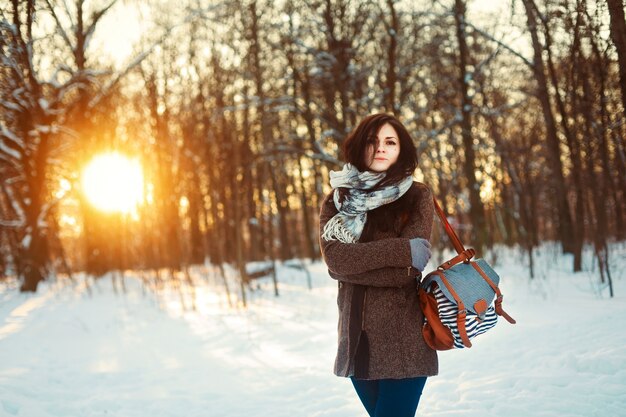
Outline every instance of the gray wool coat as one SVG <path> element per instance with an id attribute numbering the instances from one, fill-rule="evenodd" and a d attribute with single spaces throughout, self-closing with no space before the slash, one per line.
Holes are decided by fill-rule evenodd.
<path id="1" fill-rule="evenodd" d="M 365 379 L 396 379 L 420 376 L 432 376 L 438 374 L 438 360 L 436 351 L 427 346 L 421 333 L 424 318 L 418 302 L 417 289 L 419 271 L 411 267 L 412 262 L 409 239 L 416 237 L 430 239 L 434 214 L 431 190 L 424 184 L 415 181 L 407 193 L 418 193 L 417 205 L 406 225 L 399 235 L 392 231 L 374 233 L 372 241 L 348 244 L 335 240 L 326 242 L 321 236 L 325 223 L 337 213 L 331 192 L 323 201 L 320 213 L 320 248 L 331 277 L 338 281 L 338 295 L 337 300 L 339 311 L 338 336 L 338 347 L 334 370 L 337 376 Z"/>

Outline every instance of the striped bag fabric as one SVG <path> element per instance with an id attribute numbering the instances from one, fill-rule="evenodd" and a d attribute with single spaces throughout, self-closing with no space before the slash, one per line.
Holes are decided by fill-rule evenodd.
<path id="1" fill-rule="evenodd" d="M 430 273 L 420 282 L 418 290 L 419 302 L 425 318 L 422 331 L 426 343 L 432 348 L 438 350 L 472 347 L 470 340 L 496 326 L 498 315 L 515 325 L 515 321 L 502 308 L 502 294 L 499 288 L 500 277 L 483 258 L 472 260 L 476 252 L 473 248 L 465 249 L 460 240 L 448 222 L 437 201 L 433 198 L 436 210 L 456 250 L 458 255 L 441 265 L 434 271 Z"/>
<path id="2" fill-rule="evenodd" d="M 449 329 L 453 338 L 453 348 L 461 349 L 465 347 L 461 338 L 457 324 L 457 308 L 456 304 L 448 299 L 440 289 L 436 287 L 433 292 L 437 303 L 438 313 L 441 323 Z M 476 314 L 468 311 L 465 321 L 465 325 L 468 337 L 470 340 L 479 335 L 484 333 L 492 328 L 496 325 L 498 316 L 495 311 L 495 307 L 491 306 L 487 310 L 482 318 Z"/>

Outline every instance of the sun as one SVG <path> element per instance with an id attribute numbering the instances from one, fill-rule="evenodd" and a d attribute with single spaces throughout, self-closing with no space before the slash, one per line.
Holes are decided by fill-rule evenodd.
<path id="1" fill-rule="evenodd" d="M 82 173 L 81 180 L 83 193 L 89 202 L 99 210 L 112 213 L 116 212 L 128 214 L 134 211 L 143 201 L 143 194 L 144 184 L 142 167 L 137 159 L 132 159 L 118 152 L 110 152 L 97 155 L 85 166 Z"/>

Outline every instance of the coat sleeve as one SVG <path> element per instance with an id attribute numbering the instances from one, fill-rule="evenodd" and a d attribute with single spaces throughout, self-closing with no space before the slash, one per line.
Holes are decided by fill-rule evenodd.
<path id="1" fill-rule="evenodd" d="M 416 282 L 416 276 L 417 270 L 411 267 L 396 268 L 394 267 L 387 267 L 368 271 L 358 274 L 342 275 L 336 274 L 329 270 L 329 276 L 335 280 L 350 283 L 378 287 L 390 287 L 397 288 L 407 286 Z"/>
<path id="2" fill-rule="evenodd" d="M 337 240 L 327 241 L 321 237 L 325 225 L 337 212 L 330 193 L 324 200 L 320 213 L 319 240 L 322 256 L 329 270 L 333 273 L 339 275 L 357 274 L 386 267 L 406 268 L 412 265 L 409 238 L 405 237 L 390 238 L 361 243 L 344 243 Z"/>
<path id="3" fill-rule="evenodd" d="M 431 190 L 424 184 L 420 183 L 418 187 L 420 192 L 418 204 L 408 224 L 404 228 L 401 233 L 401 237 L 409 238 L 410 239 L 418 237 L 430 240 L 432 231 L 434 215 L 434 211 L 433 196 Z"/>
<path id="4" fill-rule="evenodd" d="M 354 273 L 341 275 L 330 272 L 330 276 L 335 279 L 356 284 L 367 285 L 381 287 L 403 287 L 415 282 L 415 277 L 418 272 L 416 269 L 407 267 L 401 268 L 389 267 L 385 267 L 356 274 Z M 406 238 L 422 237 L 429 240 L 431 236 L 434 214 L 434 208 L 432 200 L 432 194 L 429 188 L 423 184 L 419 184 L 420 195 L 416 209 L 410 219 L 408 224 L 404 228 L 401 233 L 401 237 Z"/>

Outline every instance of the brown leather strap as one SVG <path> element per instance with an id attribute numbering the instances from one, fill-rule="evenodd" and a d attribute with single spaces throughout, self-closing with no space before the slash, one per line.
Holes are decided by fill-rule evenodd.
<path id="1" fill-rule="evenodd" d="M 427 344 L 432 348 L 436 350 L 448 350 L 454 348 L 454 339 L 451 330 L 441 322 L 438 313 L 438 307 L 437 302 L 433 294 L 426 291 L 421 287 L 418 291 L 418 296 L 421 308 L 424 314 L 426 321 L 422 329 L 422 333 Z"/>
<path id="2" fill-rule="evenodd" d="M 464 346 L 468 348 L 472 347 L 472 345 L 467 334 L 465 323 L 466 319 L 466 311 L 464 307 L 463 310 L 459 310 L 457 317 L 457 324 L 460 336 Z"/>
<path id="3" fill-rule="evenodd" d="M 455 300 L 457 304 L 457 324 L 460 336 L 462 340 L 464 345 L 468 348 L 472 346 L 472 345 L 467 334 L 465 323 L 466 318 L 467 314 L 464 304 L 461 299 L 453 288 L 449 283 L 447 279 L 442 271 L 434 271 L 440 276 L 441 280 Z"/>
<path id="4" fill-rule="evenodd" d="M 476 262 L 470 262 L 471 265 L 481 276 L 490 286 L 497 296 L 498 296 L 502 295 L 499 289 L 495 284 L 482 269 Z"/>
<path id="5" fill-rule="evenodd" d="M 446 270 L 461 262 L 465 262 L 470 260 L 475 254 L 475 250 L 472 248 L 470 248 L 465 250 L 461 253 L 455 257 L 445 262 L 437 268 L 441 270 Z"/>
<path id="6" fill-rule="evenodd" d="M 503 317 L 512 324 L 514 324 L 517 322 L 509 315 L 504 311 L 501 305 L 503 297 L 502 293 L 499 289 L 482 269 L 475 262 L 471 262 L 471 264 L 474 268 L 490 286 L 496 294 L 495 310 L 497 314 Z"/>
<path id="7" fill-rule="evenodd" d="M 443 211 L 439 205 L 435 197 L 433 195 L 433 200 L 436 211 L 443 225 L 445 230 L 458 254 L 461 254 L 465 249 L 461 241 L 456 233 L 452 227 L 449 223 Z"/>
<path id="8" fill-rule="evenodd" d="M 443 225 L 445 230 L 458 254 L 459 255 L 439 266 L 440 271 L 448 269 L 460 262 L 469 261 L 475 254 L 475 250 L 471 248 L 466 250 L 460 239 L 448 221 L 436 198 L 433 195 L 433 201 L 435 210 Z M 503 310 L 501 305 L 503 297 L 499 289 L 483 271 L 479 266 L 472 262 L 472 266 L 476 269 L 496 293 L 496 297 L 495 309 L 497 314 L 503 317 L 513 325 L 517 322 Z M 457 301 L 457 304 L 462 304 L 449 285 L 444 280 L 444 282 Z M 441 274 L 439 275 L 445 280 L 445 276 Z M 465 331 L 465 327 L 463 323 L 463 331 Z M 460 325 L 458 330 L 461 331 Z M 466 340 L 469 344 L 469 339 Z"/>
<path id="9" fill-rule="evenodd" d="M 504 311 L 502 307 L 502 302 L 503 296 L 501 295 L 496 298 L 495 306 L 495 310 L 497 314 L 505 318 L 508 322 L 512 324 L 516 324 L 516 320 L 512 318 L 509 314 Z"/>

